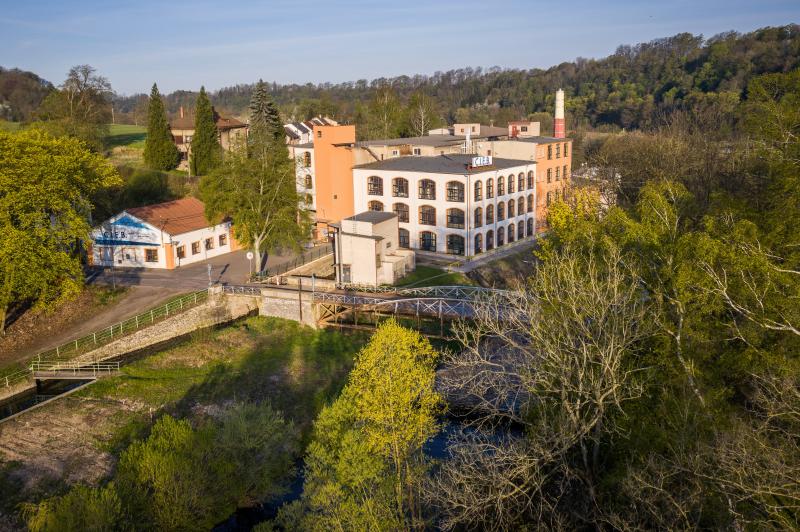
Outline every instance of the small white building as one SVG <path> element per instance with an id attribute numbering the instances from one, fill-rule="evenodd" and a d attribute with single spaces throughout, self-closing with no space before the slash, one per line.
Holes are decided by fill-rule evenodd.
<path id="1" fill-rule="evenodd" d="M 395 214 L 387 212 L 373 212 L 360 213 L 330 225 L 334 230 L 334 268 L 338 282 L 377 286 L 383 284 L 392 284 L 415 269 L 415 255 L 413 251 L 400 248 L 398 238 L 398 220 Z"/>
<path id="2" fill-rule="evenodd" d="M 469 257 L 519 240 L 535 238 L 537 194 L 536 162 L 485 156 L 448 154 L 436 156 L 401 157 L 353 167 L 354 205 L 357 212 L 364 211 L 393 212 L 399 217 L 399 247 L 429 252 Z"/>
<path id="3" fill-rule="evenodd" d="M 230 221 L 210 226 L 206 220 L 203 202 L 190 197 L 159 204 L 127 209 L 111 218 L 92 231 L 91 264 L 101 266 L 135 267 L 172 269 L 198 262 L 233 251 L 240 248 L 233 238 Z"/>

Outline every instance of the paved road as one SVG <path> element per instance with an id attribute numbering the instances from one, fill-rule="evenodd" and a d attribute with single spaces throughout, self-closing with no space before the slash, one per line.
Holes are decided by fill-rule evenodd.
<path id="1" fill-rule="evenodd" d="M 207 287 L 209 283 L 207 265 L 212 265 L 211 279 L 214 284 L 245 284 L 248 280 L 250 269 L 249 262 L 246 257 L 247 250 L 239 250 L 198 263 L 178 268 L 174 270 L 117 268 L 93 269 L 87 277 L 87 284 L 98 284 L 111 285 L 116 282 L 120 286 L 138 286 L 161 287 L 189 291 L 201 289 Z M 286 252 L 282 254 L 272 254 L 268 256 L 267 267 L 269 268 L 294 258 L 296 254 L 292 252 Z"/>

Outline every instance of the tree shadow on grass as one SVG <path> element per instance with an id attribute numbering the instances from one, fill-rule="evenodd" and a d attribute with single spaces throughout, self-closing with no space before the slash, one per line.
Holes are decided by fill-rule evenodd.
<path id="1" fill-rule="evenodd" d="M 294 422 L 305 434 L 322 407 L 336 397 L 346 382 L 355 355 L 368 338 L 368 334 L 344 332 L 327 329 L 315 330 L 296 323 L 273 318 L 245 323 L 241 325 L 256 341 L 256 345 L 240 361 L 217 364 L 201 382 L 190 387 L 174 407 L 174 414 L 188 416 L 197 405 L 221 404 L 229 401 L 258 403 L 268 400 L 274 408 L 283 412 L 286 419 Z"/>

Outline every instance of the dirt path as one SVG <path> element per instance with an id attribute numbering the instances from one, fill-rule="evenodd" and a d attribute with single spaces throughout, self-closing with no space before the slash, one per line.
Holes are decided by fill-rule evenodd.
<path id="1" fill-rule="evenodd" d="M 29 359 L 39 352 L 52 348 L 124 320 L 155 306 L 168 299 L 186 291 L 185 289 L 147 286 L 133 286 L 123 296 L 100 311 L 95 313 L 91 313 L 88 319 L 71 324 L 66 330 L 56 331 L 49 331 L 23 346 L 9 353 L 0 353 L 0 364 L 6 364 Z"/>

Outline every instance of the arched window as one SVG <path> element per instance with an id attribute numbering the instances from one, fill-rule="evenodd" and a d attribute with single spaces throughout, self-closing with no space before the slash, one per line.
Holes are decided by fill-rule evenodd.
<path id="1" fill-rule="evenodd" d="M 510 219 L 514 217 L 515 215 L 515 201 L 511 198 L 508 202 L 508 207 L 507 205 L 508 213 L 508 218 Z"/>
<path id="2" fill-rule="evenodd" d="M 431 206 L 424 205 L 419 207 L 419 225 L 429 225 L 436 226 L 436 209 Z"/>
<path id="3" fill-rule="evenodd" d="M 446 200 L 450 202 L 464 202 L 464 187 L 463 183 L 455 181 L 451 181 L 446 183 Z"/>
<path id="4" fill-rule="evenodd" d="M 393 211 L 398 217 L 398 221 L 400 222 L 409 223 L 409 209 L 408 205 L 401 203 L 394 203 L 393 206 Z"/>
<path id="5" fill-rule="evenodd" d="M 311 156 L 310 152 L 304 152 L 303 157 L 303 164 L 305 168 L 310 168 L 311 166 Z"/>
<path id="6" fill-rule="evenodd" d="M 435 252 L 436 250 L 436 234 L 432 232 L 428 231 L 421 231 L 420 234 L 420 250 Z"/>
<path id="7" fill-rule="evenodd" d="M 517 188 L 519 192 L 523 192 L 525 185 L 525 177 L 524 173 L 519 173 L 518 178 L 518 186 Z"/>
<path id="8" fill-rule="evenodd" d="M 527 198 L 527 212 L 532 213 L 534 209 L 534 196 L 533 194 L 529 194 Z"/>
<path id="9" fill-rule="evenodd" d="M 521 239 L 525 237 L 525 224 L 523 220 L 520 220 L 517 224 L 517 240 Z"/>
<path id="10" fill-rule="evenodd" d="M 486 208 L 486 224 L 490 224 L 494 223 L 494 206 L 489 204 Z"/>
<path id="11" fill-rule="evenodd" d="M 370 195 L 383 195 L 383 179 L 377 176 L 369 176 L 367 182 L 367 193 Z"/>
<path id="12" fill-rule="evenodd" d="M 475 182 L 474 187 L 474 201 L 481 201 L 482 199 L 482 182 L 479 180 Z"/>
<path id="13" fill-rule="evenodd" d="M 481 233 L 477 233 L 474 238 L 474 254 L 478 254 L 482 252 L 483 236 Z"/>
<path id="14" fill-rule="evenodd" d="M 504 195 L 505 193 L 504 177 L 502 176 L 501 176 L 497 178 L 497 196 L 499 197 Z"/>
<path id="15" fill-rule="evenodd" d="M 312 189 L 313 187 L 313 180 L 311 175 L 306 175 L 304 180 L 305 182 L 305 188 L 308 189 Z"/>
<path id="16" fill-rule="evenodd" d="M 546 205 L 549 206 L 550 206 L 552 193 L 551 191 L 548 191 L 546 195 Z"/>
<path id="17" fill-rule="evenodd" d="M 383 204 L 379 201 L 370 201 L 368 204 L 368 210 L 373 211 L 383 211 Z"/>
<path id="18" fill-rule="evenodd" d="M 436 200 L 436 186 L 434 181 L 426 179 L 419 180 L 418 189 L 418 198 L 426 200 Z"/>
<path id="19" fill-rule="evenodd" d="M 503 246 L 505 242 L 505 230 L 503 227 L 499 227 L 497 233 L 497 247 Z"/>
<path id="20" fill-rule="evenodd" d="M 499 202 L 497 205 L 497 221 L 501 221 L 505 219 L 505 206 L 504 202 Z"/>
<path id="21" fill-rule="evenodd" d="M 399 240 L 398 244 L 400 248 L 406 248 L 406 249 L 410 247 L 410 238 L 409 231 L 403 228 L 399 228 L 398 233 Z"/>
<path id="22" fill-rule="evenodd" d="M 489 230 L 486 234 L 486 251 L 490 250 L 494 248 L 494 234 L 493 230 Z"/>
<path id="23" fill-rule="evenodd" d="M 507 240 L 509 244 L 515 241 L 515 224 L 511 223 L 507 228 L 507 233 L 508 237 Z"/>
<path id="24" fill-rule="evenodd" d="M 464 255 L 465 247 L 465 240 L 463 236 L 450 234 L 446 238 L 446 251 L 448 254 L 459 255 Z"/>
<path id="25" fill-rule="evenodd" d="M 489 199 L 494 197 L 493 194 L 493 179 L 489 178 L 486 183 L 486 198 Z"/>
<path id="26" fill-rule="evenodd" d="M 527 175 L 527 189 L 533 189 L 534 173 L 533 171 L 529 171 Z"/>
<path id="27" fill-rule="evenodd" d="M 514 193 L 515 188 L 514 183 L 515 178 L 513 174 L 508 176 L 508 193 L 510 194 Z"/>
<path id="28" fill-rule="evenodd" d="M 483 211 L 481 207 L 477 207 L 474 211 L 474 216 L 473 227 L 477 228 L 482 226 L 483 224 Z"/>
<path id="29" fill-rule="evenodd" d="M 533 218 L 529 218 L 527 221 L 527 236 L 533 236 L 534 232 L 534 222 Z"/>
<path id="30" fill-rule="evenodd" d="M 454 208 L 447 210 L 446 214 L 447 216 L 446 225 L 448 228 L 463 229 L 465 225 L 465 214 L 463 210 Z"/>
<path id="31" fill-rule="evenodd" d="M 525 213 L 525 200 L 522 196 L 518 198 L 517 203 L 517 215 L 521 215 Z"/>
<path id="32" fill-rule="evenodd" d="M 409 188 L 407 179 L 401 177 L 397 177 L 392 180 L 392 193 L 393 197 L 400 197 L 407 198 L 409 193 Z"/>

